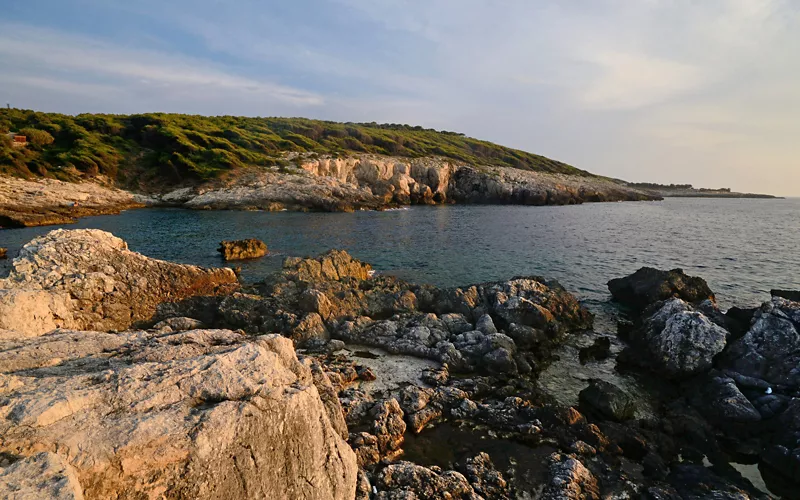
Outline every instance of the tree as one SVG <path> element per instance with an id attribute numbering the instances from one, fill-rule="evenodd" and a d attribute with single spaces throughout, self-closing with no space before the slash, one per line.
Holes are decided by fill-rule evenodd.
<path id="1" fill-rule="evenodd" d="M 55 141 L 52 135 L 45 131 L 33 128 L 24 128 L 19 131 L 20 135 L 24 135 L 30 143 L 36 146 L 43 146 L 51 144 Z"/>

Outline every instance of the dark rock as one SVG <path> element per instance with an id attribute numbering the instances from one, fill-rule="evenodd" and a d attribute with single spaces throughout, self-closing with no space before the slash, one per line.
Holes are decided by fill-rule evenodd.
<path id="1" fill-rule="evenodd" d="M 686 275 L 681 269 L 665 271 L 647 267 L 643 267 L 633 274 L 624 278 L 615 279 L 608 282 L 608 287 L 614 299 L 619 302 L 634 309 L 641 310 L 654 303 L 675 297 L 691 303 L 699 303 L 708 299 L 715 301 L 714 294 L 703 279 Z"/>
<path id="2" fill-rule="evenodd" d="M 608 337 L 598 337 L 591 346 L 579 349 L 579 359 L 582 365 L 592 360 L 604 360 L 611 356 L 611 339 Z"/>
<path id="3" fill-rule="evenodd" d="M 800 291 L 792 291 L 772 289 L 771 292 L 771 297 L 778 297 L 783 298 L 790 301 L 796 302 L 800 302 Z"/>
<path id="4" fill-rule="evenodd" d="M 692 405 L 708 418 L 715 422 L 753 423 L 761 420 L 761 415 L 746 397 L 741 392 L 733 379 L 715 371 L 694 382 L 694 391 L 690 398 Z"/>
<path id="5" fill-rule="evenodd" d="M 703 500 L 707 499 L 730 500 L 750 500 L 759 496 L 717 475 L 710 469 L 701 465 L 677 465 L 672 468 L 667 480 L 683 500 Z"/>
<path id="6" fill-rule="evenodd" d="M 633 398 L 626 392 L 611 383 L 600 380 L 592 380 L 589 386 L 580 392 L 579 399 L 582 405 L 586 407 L 588 411 L 599 414 L 604 417 L 617 421 L 622 421 L 634 418 L 636 409 Z"/>
<path id="7" fill-rule="evenodd" d="M 721 359 L 721 366 L 748 377 L 766 381 L 772 386 L 786 386 L 800 391 L 800 334 L 798 330 L 800 323 L 800 303 L 787 300 L 776 296 L 771 302 L 765 303 L 755 316 L 751 327 L 747 334 L 733 343 Z"/>
<path id="8" fill-rule="evenodd" d="M 758 308 L 747 308 L 731 307 L 725 314 L 728 320 L 727 323 L 727 329 L 731 332 L 733 340 L 740 338 L 746 334 L 750 327 L 755 314 L 758 310 Z"/>
<path id="9" fill-rule="evenodd" d="M 267 247 L 265 243 L 257 239 L 244 239 L 246 240 L 226 241 L 222 241 L 218 249 L 225 261 L 236 260 L 253 259 L 263 257 L 267 252 Z"/>

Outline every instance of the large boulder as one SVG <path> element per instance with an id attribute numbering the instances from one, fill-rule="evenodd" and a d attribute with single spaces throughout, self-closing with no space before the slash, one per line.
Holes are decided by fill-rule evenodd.
<path id="1" fill-rule="evenodd" d="M 39 335 L 58 327 L 83 330 L 123 330 L 139 322 L 146 322 L 151 319 L 159 303 L 174 301 L 197 295 L 212 295 L 230 292 L 238 286 L 238 280 L 231 269 L 207 269 L 196 266 L 177 264 L 149 258 L 129 250 L 124 241 L 103 230 L 55 230 L 26 244 L 13 262 L 8 278 L 0 280 L 0 329 L 15 330 L 21 336 L 29 337 Z"/>
<path id="2" fill-rule="evenodd" d="M 690 303 L 699 303 L 705 300 L 715 301 L 715 296 L 706 283 L 702 278 L 688 276 L 680 269 L 665 271 L 644 266 L 633 274 L 623 278 L 614 279 L 608 282 L 608 287 L 614 299 L 618 302 L 637 310 L 642 310 L 654 303 L 672 298 L 679 298 Z"/>
<path id="3" fill-rule="evenodd" d="M 582 406 L 589 410 L 593 413 L 598 414 L 602 417 L 618 421 L 628 420 L 634 418 L 636 410 L 635 401 L 629 394 L 615 385 L 605 381 L 595 379 L 590 382 L 590 385 L 579 393 L 579 400 Z"/>
<path id="4" fill-rule="evenodd" d="M 749 330 L 743 337 L 733 343 L 722 361 L 723 366 L 742 375 L 763 380 L 774 386 L 783 386 L 796 390 L 800 389 L 800 302 L 793 302 L 780 297 L 774 297 L 771 301 L 763 304 L 760 310 L 756 312 Z"/>
<path id="5" fill-rule="evenodd" d="M 331 399 L 323 405 L 310 365 L 299 362 L 290 340 L 274 335 L 249 339 L 228 330 L 197 330 L 180 333 L 130 332 L 115 334 L 96 332 L 57 331 L 41 337 L 0 342 L 0 455 L 23 459 L 10 473 L 30 498 L 50 498 L 49 487 L 36 479 L 40 469 L 65 480 L 88 498 L 275 498 L 352 499 L 355 495 L 357 468 L 355 455 L 342 438 L 343 428 L 331 424 L 331 412 L 342 412 Z M 35 458 L 42 450 L 56 455 L 45 459 Z M 24 461 L 31 457 L 44 465 L 34 466 Z"/>
<path id="6" fill-rule="evenodd" d="M 260 258 L 267 254 L 267 246 L 262 240 L 254 239 L 237 240 L 233 241 L 222 241 L 217 251 L 222 254 L 223 259 L 227 261 Z"/>
<path id="7" fill-rule="evenodd" d="M 692 376 L 709 370 L 712 366 L 714 357 L 723 351 L 726 345 L 728 332 L 681 299 L 675 298 L 654 307 L 654 311 L 644 322 L 642 326 L 633 336 L 633 344 L 644 356 L 627 356 L 632 359 L 637 359 L 639 363 L 669 378 L 680 378 Z"/>

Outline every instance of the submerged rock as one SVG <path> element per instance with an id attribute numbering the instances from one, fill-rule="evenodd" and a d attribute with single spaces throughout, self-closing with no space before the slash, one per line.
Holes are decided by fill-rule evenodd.
<path id="1" fill-rule="evenodd" d="M 0 259 L 4 259 L 7 258 L 7 248 L 1 247 L 0 248 Z"/>
<path id="2" fill-rule="evenodd" d="M 607 283 L 614 300 L 635 309 L 642 310 L 654 303 L 674 298 L 678 298 L 690 303 L 699 303 L 705 300 L 715 301 L 714 294 L 702 278 L 688 276 L 680 269 L 665 271 L 647 267 L 643 267 L 631 275 L 624 278 L 613 279 Z"/>
<path id="3" fill-rule="evenodd" d="M 198 330 L 175 334 L 128 332 L 121 334 L 60 331 L 36 338 L 0 344 L 0 379 L 4 397 L 0 403 L 0 453 L 23 457 L 33 456 L 41 450 L 52 450 L 59 458 L 68 477 L 72 467 L 87 498 L 279 498 L 352 499 L 355 494 L 357 470 L 355 456 L 331 422 L 310 368 L 297 360 L 291 341 L 276 335 L 251 339 L 226 330 Z M 27 484 L 31 497 L 49 497 L 33 478 Z"/>
<path id="4" fill-rule="evenodd" d="M 592 380 L 589 386 L 579 393 L 580 402 L 593 412 L 598 413 L 603 417 L 617 421 L 622 421 L 634 418 L 636 408 L 633 398 L 626 392 L 612 384 L 601 380 Z"/>
<path id="5" fill-rule="evenodd" d="M 152 259 L 129 250 L 124 241 L 102 230 L 79 230 L 55 230 L 26 244 L 14 260 L 8 278 L 0 280 L 0 329 L 14 330 L 21 336 L 35 336 L 57 328 L 108 330 L 123 330 L 139 322 L 147 322 L 152 318 L 158 304 L 198 295 L 212 295 L 228 293 L 238 287 L 238 280 L 231 269 L 209 269 Z"/>
<path id="6" fill-rule="evenodd" d="M 260 258 L 267 254 L 267 246 L 262 240 L 254 239 L 248 239 L 232 241 L 222 241 L 217 251 L 222 254 L 223 259 L 227 261 Z"/>

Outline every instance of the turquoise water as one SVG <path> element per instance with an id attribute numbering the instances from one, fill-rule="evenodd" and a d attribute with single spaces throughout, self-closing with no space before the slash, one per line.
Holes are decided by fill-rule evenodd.
<path id="1" fill-rule="evenodd" d="M 224 265 L 216 251 L 219 240 L 256 237 L 266 242 L 273 256 L 240 264 L 246 280 L 258 280 L 279 266 L 284 255 L 313 255 L 331 248 L 343 248 L 382 271 L 415 281 L 447 286 L 510 278 L 517 275 L 540 275 L 557 279 L 594 309 L 608 300 L 607 280 L 628 274 L 645 265 L 663 268 L 683 267 L 688 273 L 706 278 L 724 306 L 752 306 L 768 298 L 770 288 L 800 289 L 800 199 L 772 200 L 669 199 L 662 202 L 606 203 L 556 207 L 494 206 L 456 206 L 420 207 L 385 212 L 325 213 L 194 211 L 175 209 L 146 209 L 129 211 L 117 216 L 88 217 L 67 228 L 96 228 L 109 231 L 126 240 L 131 249 L 156 258 L 208 266 Z M 0 246 L 9 247 L 11 256 L 30 238 L 52 231 L 53 227 L 0 230 Z"/>

